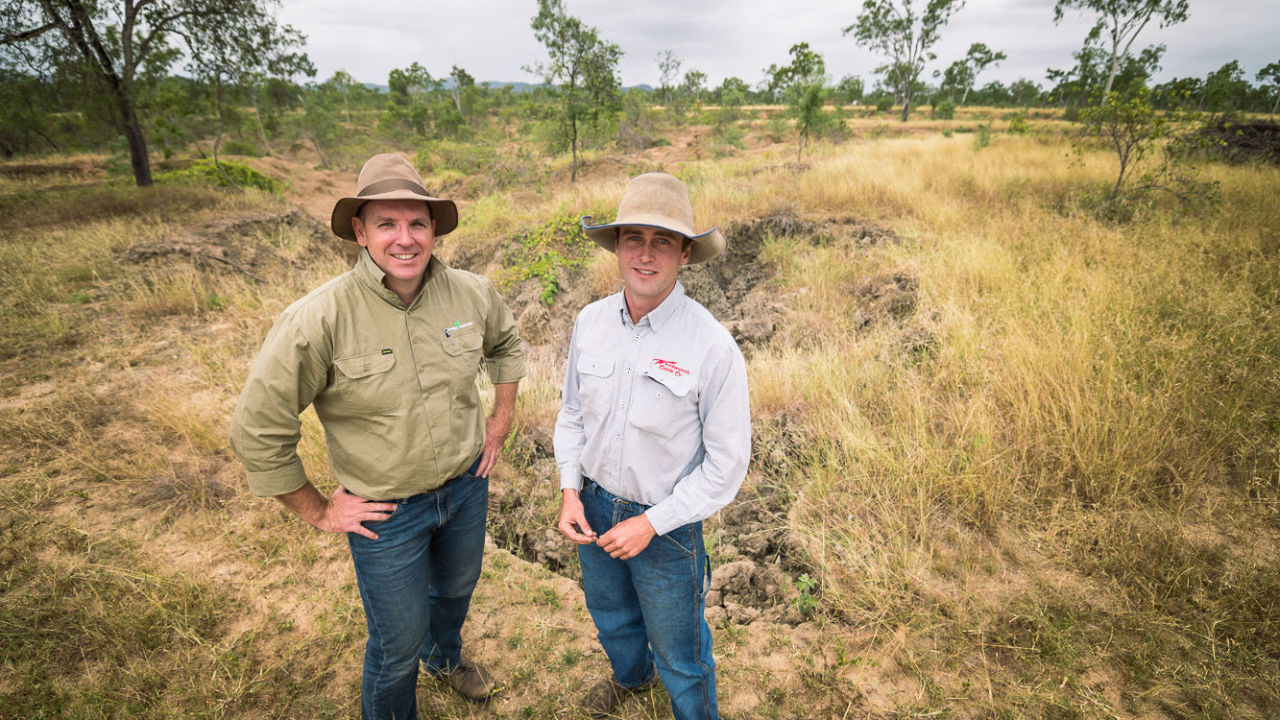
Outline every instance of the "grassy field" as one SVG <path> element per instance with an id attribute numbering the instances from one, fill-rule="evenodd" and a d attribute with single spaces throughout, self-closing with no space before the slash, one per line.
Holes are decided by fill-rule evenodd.
<path id="1" fill-rule="evenodd" d="M 463 223 L 438 249 L 445 259 L 486 274 L 505 287 L 518 317 L 530 302 L 511 281 L 515 260 L 552 218 L 612 212 L 629 176 L 663 168 L 687 180 L 700 223 L 772 222 L 759 251 L 774 332 L 748 349 L 755 457 L 739 503 L 765 506 L 787 599 L 804 622 L 721 620 L 715 630 L 722 710 L 727 718 L 1275 718 L 1280 713 L 1280 170 L 1265 166 L 1202 165 L 1201 176 L 1218 184 L 1217 202 L 1190 212 L 1155 202 L 1123 224 L 1099 221 L 1088 200 L 1115 179 L 1114 157 L 1071 148 L 1068 123 L 1032 116 L 1028 133 L 1007 133 L 1007 117 L 969 111 L 956 121 L 851 121 L 847 140 L 814 144 L 797 170 L 794 144 L 773 141 L 763 121 L 744 122 L 739 146 L 720 143 L 709 126 L 684 127 L 665 145 L 625 155 L 592 152 L 576 186 L 567 184 L 564 158 L 523 157 L 549 168 L 535 188 L 447 170 L 427 182 L 458 190 Z M 266 328 L 286 304 L 348 265 L 322 230 L 285 218 L 294 204 L 321 219 L 355 174 L 320 172 L 304 157 L 255 163 L 289 185 L 283 196 L 173 184 L 138 190 L 103 177 L 93 157 L 0 165 L 0 718 L 355 718 L 365 622 L 345 547 L 250 494 L 226 442 L 228 415 Z M 419 686 L 423 710 L 441 717 L 575 717 L 576 698 L 607 667 L 573 579 L 539 565 L 497 531 L 464 637 L 471 654 L 495 667 L 503 688 L 487 705 L 466 705 L 432 679 Z M 549 432 L 558 404 L 561 347 L 554 333 L 531 347 L 514 436 L 493 483 L 525 497 L 522 538 L 550 531 L 555 483 L 535 439 Z M 614 285 L 608 257 L 598 253 L 559 271 L 565 288 L 548 309 L 550 327 Z M 302 455 L 317 485 L 332 487 L 317 421 L 308 411 Z M 710 524 L 714 558 L 724 565 L 748 542 L 718 518 Z M 622 718 L 669 718 L 661 688 L 629 701 Z M 506 506 L 493 506 L 491 524 L 509 522 Z"/>

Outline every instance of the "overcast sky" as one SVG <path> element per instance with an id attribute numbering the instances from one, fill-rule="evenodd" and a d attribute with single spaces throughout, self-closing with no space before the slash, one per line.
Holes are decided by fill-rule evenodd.
<path id="1" fill-rule="evenodd" d="M 790 46 L 804 41 L 822 55 L 833 81 L 851 73 L 868 80 L 883 59 L 857 47 L 841 30 L 855 22 L 861 0 L 563 0 L 566 11 L 599 31 L 601 37 L 622 47 L 620 72 L 623 85 L 658 84 L 657 55 L 668 48 L 683 61 L 681 73 L 694 68 L 707 74 L 709 88 L 734 75 L 756 87 L 769 64 L 788 64 Z M 547 59 L 529 24 L 537 9 L 536 0 L 431 0 L 408 2 L 401 0 L 283 0 L 278 19 L 303 32 L 320 82 L 341 68 L 362 82 L 386 84 L 390 70 L 419 62 L 435 77 L 445 77 L 456 63 L 480 82 L 538 81 L 522 68 Z M 1067 69 L 1074 65 L 1071 54 L 1079 48 L 1094 18 L 1075 12 L 1055 26 L 1052 0 L 972 0 L 950 19 L 933 50 L 939 58 L 926 67 L 926 76 L 963 56 L 971 42 L 983 42 L 1009 58 L 980 76 L 979 83 L 1026 78 L 1046 86 L 1045 68 Z M 1190 20 L 1170 28 L 1146 27 L 1133 50 L 1161 42 L 1167 49 L 1157 81 L 1186 76 L 1202 77 L 1234 58 L 1240 61 L 1250 83 L 1262 66 L 1280 60 L 1280 0 L 1191 0 Z"/>

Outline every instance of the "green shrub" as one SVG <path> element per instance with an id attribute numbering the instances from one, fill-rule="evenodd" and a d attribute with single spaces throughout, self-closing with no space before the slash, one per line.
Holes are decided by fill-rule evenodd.
<path id="1" fill-rule="evenodd" d="M 974 147 L 975 151 L 988 147 L 991 140 L 991 134 L 989 124 L 983 123 L 978 125 L 975 131 L 974 142 Z"/>
<path id="2" fill-rule="evenodd" d="M 890 96 L 884 95 L 886 96 L 881 96 L 875 100 L 875 108 L 878 113 L 882 113 L 887 112 L 893 108 L 893 98 Z"/>
<path id="3" fill-rule="evenodd" d="M 1012 134 L 1026 134 L 1029 130 L 1029 126 L 1026 111 L 1019 111 L 1011 116 L 1009 122 L 1009 132 Z"/>
<path id="4" fill-rule="evenodd" d="M 171 181 L 175 182 L 247 189 L 251 188 L 278 195 L 281 191 L 280 184 L 247 165 L 232 161 L 220 160 L 216 165 L 211 157 L 195 161 L 185 169 L 163 174 L 156 179 L 161 182 Z"/>
<path id="5" fill-rule="evenodd" d="M 560 270 L 570 271 L 585 266 L 594 243 L 587 238 L 581 227 L 576 215 L 570 214 L 556 217 L 540 226 L 520 231 L 512 238 L 514 245 L 507 254 L 506 266 L 501 273 L 499 282 L 507 288 L 531 278 L 538 278 L 542 286 L 539 299 L 544 305 L 551 306 L 560 289 Z"/>
<path id="6" fill-rule="evenodd" d="M 218 150 L 220 155 L 234 155 L 250 157 L 259 157 L 262 155 L 253 144 L 238 140 L 230 140 L 220 144 Z"/>
<path id="7" fill-rule="evenodd" d="M 935 119 L 943 119 L 947 120 L 954 119 L 956 108 L 955 103 L 948 100 L 934 103 L 932 110 L 932 117 Z"/>

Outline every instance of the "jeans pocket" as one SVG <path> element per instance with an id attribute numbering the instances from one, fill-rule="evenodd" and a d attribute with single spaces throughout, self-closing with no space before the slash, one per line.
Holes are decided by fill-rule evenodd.
<path id="1" fill-rule="evenodd" d="M 402 507 L 402 503 L 396 503 L 395 508 L 382 519 L 380 520 L 370 520 L 362 521 L 361 525 L 369 529 L 373 529 L 383 525 L 398 515 Z"/>
<path id="2" fill-rule="evenodd" d="M 690 524 L 675 529 L 660 537 L 667 543 L 668 549 L 681 553 L 684 557 L 691 558 L 695 557 L 696 524 Z"/>

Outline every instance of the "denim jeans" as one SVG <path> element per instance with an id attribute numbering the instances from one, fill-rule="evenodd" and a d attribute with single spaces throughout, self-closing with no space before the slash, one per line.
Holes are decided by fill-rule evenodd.
<path id="1" fill-rule="evenodd" d="M 705 595 L 710 579 L 700 522 L 682 526 L 663 536 L 655 536 L 647 548 L 634 558 L 617 561 L 595 544 L 579 546 L 585 601 L 598 631 L 598 637 L 610 661 L 616 682 L 631 689 L 651 681 L 655 667 L 670 697 L 675 720 L 710 719 L 718 718 L 711 632 L 704 616 Z M 649 507 L 617 497 L 588 479 L 580 494 L 588 524 L 601 535 L 623 520 L 643 513 Z"/>
<path id="2" fill-rule="evenodd" d="M 439 489 L 399 501 L 397 509 L 385 520 L 365 524 L 380 536 L 376 541 L 348 532 L 348 539 L 367 621 L 368 632 L 362 677 L 362 719 L 367 720 L 412 720 L 417 717 L 416 690 L 420 659 L 430 671 L 442 672 L 457 666 L 461 657 L 461 629 L 481 570 L 488 499 L 488 479 L 476 476 L 478 463 Z"/>

